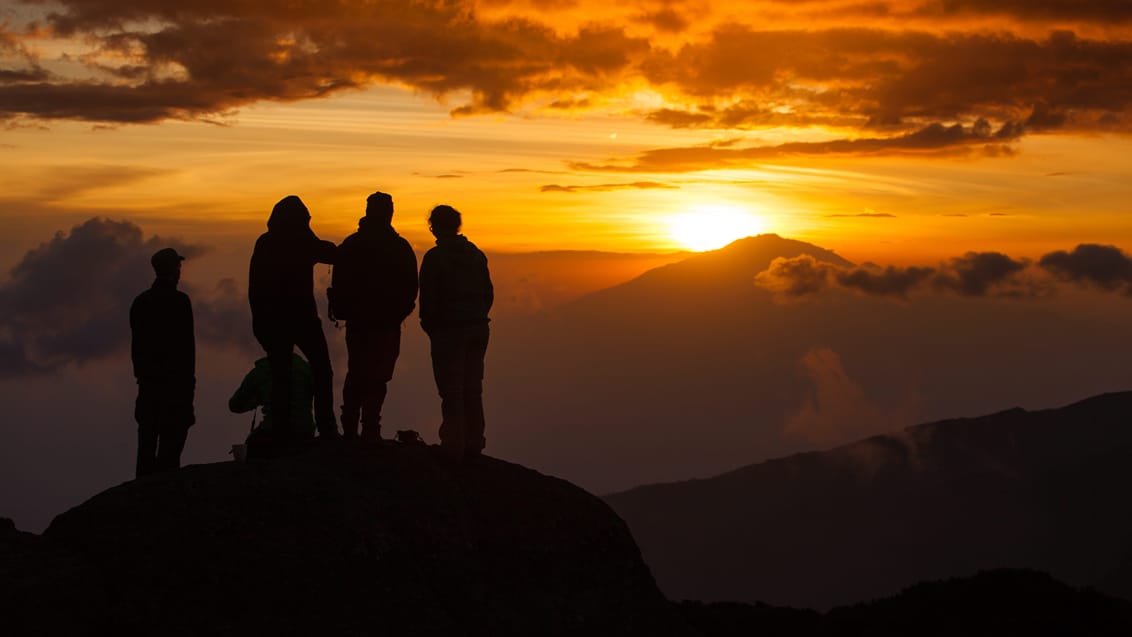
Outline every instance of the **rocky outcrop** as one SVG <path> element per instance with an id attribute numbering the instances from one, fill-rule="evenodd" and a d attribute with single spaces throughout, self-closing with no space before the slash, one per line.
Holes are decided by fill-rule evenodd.
<path id="1" fill-rule="evenodd" d="M 77 635 L 92 634 L 92 626 L 107 626 L 106 597 L 101 578 L 92 566 L 68 551 L 34 534 L 18 531 L 11 520 L 0 517 L 0 605 L 4 610 L 0 614 L 0 633 L 8 635 Z"/>
<path id="2" fill-rule="evenodd" d="M 667 602 L 659 593 L 625 525 L 601 500 L 566 482 L 488 457 L 462 463 L 445 457 L 434 447 L 330 442 L 288 458 L 195 466 L 122 484 L 57 517 L 44 534 L 45 539 L 85 559 L 105 582 L 110 626 L 116 634 L 157 635 L 630 635 L 685 634 Z"/>

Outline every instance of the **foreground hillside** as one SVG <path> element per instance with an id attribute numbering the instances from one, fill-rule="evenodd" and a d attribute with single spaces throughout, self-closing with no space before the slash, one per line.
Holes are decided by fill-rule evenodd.
<path id="1" fill-rule="evenodd" d="M 1126 505 L 1132 475 L 1132 391 L 1102 395 L 1063 408 L 1032 412 L 1015 409 L 987 416 L 926 424 L 821 452 L 800 454 L 750 466 L 710 479 L 642 487 L 605 498 L 628 523 L 661 588 L 674 599 L 764 602 L 779 605 L 825 608 L 891 594 L 918 581 L 968 575 L 979 570 L 1007 567 L 1036 568 L 1075 585 L 1106 585 L 1116 592 L 1128 587 L 1127 559 L 1132 553 L 1132 509 Z"/>
<path id="2" fill-rule="evenodd" d="M 601 500 L 565 482 L 489 457 L 466 463 L 451 461 L 432 447 L 331 442 L 290 458 L 194 466 L 120 485 L 57 517 L 41 538 L 29 535 L 20 540 L 28 553 L 52 557 L 55 576 L 38 574 L 22 598 L 49 608 L 56 590 L 73 592 L 77 587 L 72 571 L 84 577 L 80 586 L 102 605 L 78 607 L 80 634 L 151 635 L 686 635 L 657 588 L 625 526 Z M 77 561 L 88 567 L 77 571 L 65 566 Z M 49 616 L 54 622 L 65 609 Z"/>
<path id="3" fill-rule="evenodd" d="M 379 636 L 481 636 L 538 635 L 721 637 L 757 634 L 830 637 L 856 635 L 1126 635 L 1132 628 L 1132 603 L 1071 587 L 1035 571 L 1001 571 L 914 586 L 892 597 L 824 613 L 758 604 L 667 602 L 658 591 L 623 523 L 600 500 L 562 481 L 493 458 L 457 465 L 427 447 L 330 443 L 286 459 L 193 467 L 120 485 L 57 517 L 44 536 L 22 533 L 0 518 L 0 599 L 4 600 L 3 634 L 72 637 L 87 635 L 142 636 L 260 635 Z"/>

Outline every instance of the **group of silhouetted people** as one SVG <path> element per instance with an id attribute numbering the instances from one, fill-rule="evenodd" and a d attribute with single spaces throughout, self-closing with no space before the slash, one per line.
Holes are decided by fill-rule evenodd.
<path id="1" fill-rule="evenodd" d="M 400 350 L 401 325 L 419 303 L 420 324 L 430 338 L 433 372 L 441 402 L 442 421 L 439 434 L 442 449 L 457 457 L 480 455 L 485 445 L 482 383 L 489 336 L 488 315 L 495 298 L 485 255 L 460 233 L 461 213 L 447 204 L 433 207 L 427 222 L 437 244 L 423 256 L 419 272 L 413 247 L 392 228 L 393 197 L 378 191 L 370 196 L 357 230 L 338 245 L 319 239 L 310 227 L 310 212 L 298 196 L 286 196 L 275 205 L 251 256 L 248 291 L 254 336 L 265 352 L 228 402 L 232 412 L 247 412 L 262 407 L 263 419 L 247 439 L 249 456 L 269 456 L 315 438 L 382 440 L 381 411 Z M 178 468 L 189 427 L 194 423 L 195 357 L 192 310 L 189 296 L 177 290 L 183 256 L 166 247 L 151 257 L 156 282 L 131 305 L 132 355 L 139 390 L 134 417 L 138 424 L 137 476 Z M 333 265 L 331 286 L 327 291 L 330 319 L 345 321 L 348 368 L 343 388 L 340 435 L 334 411 L 332 366 L 314 294 L 314 266 L 320 262 Z"/>

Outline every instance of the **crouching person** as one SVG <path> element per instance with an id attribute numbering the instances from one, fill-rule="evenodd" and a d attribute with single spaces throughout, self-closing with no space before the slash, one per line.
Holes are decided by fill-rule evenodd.
<path id="1" fill-rule="evenodd" d="M 308 362 L 297 354 L 292 353 L 289 417 L 290 434 L 281 435 L 273 428 L 272 375 L 269 357 L 264 357 L 257 360 L 252 370 L 247 373 L 240 386 L 229 400 L 229 409 L 234 413 L 246 413 L 262 406 L 262 416 L 258 426 L 254 426 L 246 441 L 248 458 L 265 458 L 277 456 L 294 447 L 296 442 L 307 442 L 313 440 L 316 427 L 312 412 L 314 386 L 311 368 Z"/>

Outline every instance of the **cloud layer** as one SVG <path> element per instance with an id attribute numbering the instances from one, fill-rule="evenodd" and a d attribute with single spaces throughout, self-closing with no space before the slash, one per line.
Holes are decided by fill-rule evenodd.
<path id="1" fill-rule="evenodd" d="M 641 117 L 665 126 L 731 130 L 786 126 L 821 126 L 847 133 L 830 141 L 741 149 L 679 149 L 639 158 L 639 167 L 677 163 L 673 155 L 696 155 L 684 161 L 693 164 L 720 157 L 744 160 L 796 154 L 902 154 L 986 145 L 994 155 L 1029 130 L 1128 130 L 1132 103 L 1132 10 L 1124 0 L 1010 2 L 915 0 L 861 3 L 839 0 L 670 3 L 657 0 L 633 0 L 623 3 L 519 1 L 307 2 L 148 0 L 60 0 L 52 13 L 33 0 L 20 0 L 41 19 L 0 25 L 0 119 L 68 119 L 116 123 L 212 118 L 256 102 L 312 99 L 376 84 L 391 84 L 454 100 L 453 114 L 519 111 L 632 108 Z M 643 88 L 663 96 L 662 104 L 635 101 L 630 96 Z M 44 53 L 62 49 L 66 57 Z"/>
<path id="2" fill-rule="evenodd" d="M 159 249 L 171 246 L 190 259 L 205 252 L 205 247 L 176 240 L 167 240 L 157 236 L 145 237 L 141 228 L 130 222 L 93 218 L 65 232 L 58 232 L 51 240 L 26 253 L 0 288 L 0 378 L 53 371 L 70 364 L 79 364 L 126 352 L 130 337 L 128 314 L 133 298 L 152 283 L 153 272 L 148 259 Z M 222 281 L 215 291 L 199 293 L 183 283 L 192 298 L 198 343 L 249 348 L 250 322 L 245 295 L 233 281 Z"/>
<path id="3" fill-rule="evenodd" d="M 1082 243 L 1071 251 L 1057 251 L 1044 255 L 1035 264 L 1026 259 L 1015 259 L 998 252 L 970 252 L 933 267 L 916 266 L 906 267 L 868 265 L 847 267 L 818 260 L 808 255 L 775 259 L 766 270 L 755 276 L 755 284 L 784 300 L 797 299 L 835 288 L 847 289 L 864 295 L 905 299 L 913 292 L 948 292 L 967 297 L 1018 297 L 1048 294 L 1051 290 L 1050 279 L 1132 296 L 1132 256 L 1115 246 Z"/>

